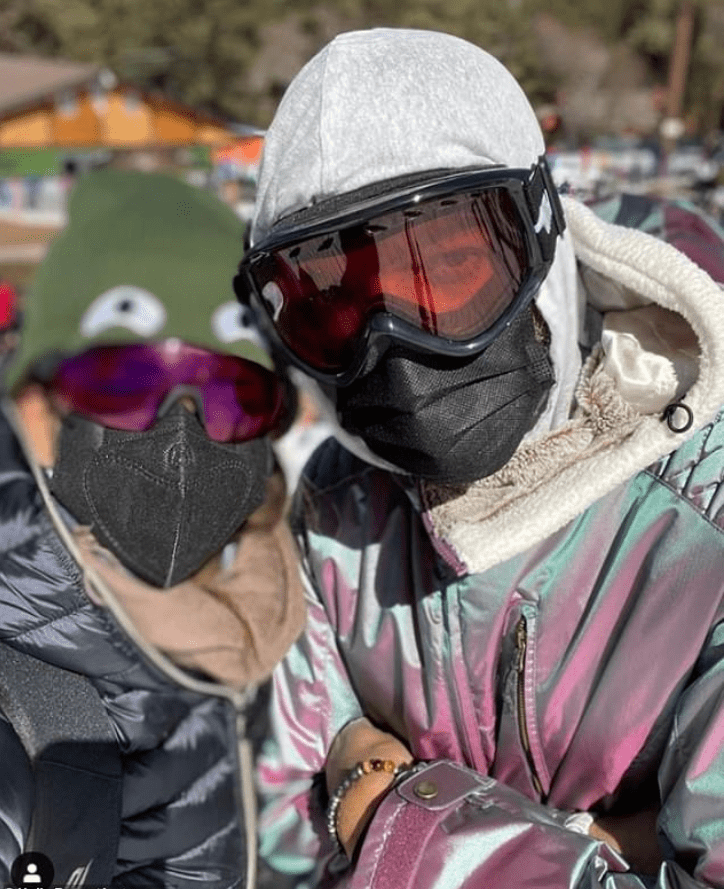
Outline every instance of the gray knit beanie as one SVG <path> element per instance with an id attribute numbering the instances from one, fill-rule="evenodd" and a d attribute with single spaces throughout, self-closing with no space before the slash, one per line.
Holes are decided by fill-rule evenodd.
<path id="1" fill-rule="evenodd" d="M 544 151 L 544 143 L 534 111 L 516 80 L 495 58 L 469 42 L 444 33 L 401 29 L 377 29 L 340 34 L 305 65 L 289 86 L 266 135 L 251 242 L 258 242 L 281 217 L 327 197 L 400 175 L 437 169 L 495 165 L 529 168 Z"/>

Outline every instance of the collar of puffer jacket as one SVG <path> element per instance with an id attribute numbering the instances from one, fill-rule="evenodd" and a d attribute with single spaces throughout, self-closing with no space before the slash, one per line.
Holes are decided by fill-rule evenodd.
<path id="1" fill-rule="evenodd" d="M 480 572 L 533 546 L 573 519 L 592 503 L 665 454 L 671 452 L 713 419 L 724 402 L 724 294 L 717 282 L 676 249 L 645 233 L 603 222 L 590 209 L 570 198 L 564 198 L 564 208 L 587 301 L 603 318 L 603 335 L 581 373 L 570 418 L 552 430 L 526 440 L 509 464 L 493 476 L 465 488 L 448 488 L 422 483 L 421 490 L 428 526 L 455 554 L 461 570 Z M 663 413 L 671 403 L 682 403 L 691 413 L 694 422 L 685 432 L 673 432 Z M 685 425 L 686 410 L 680 407 L 673 416 L 673 426 Z"/>

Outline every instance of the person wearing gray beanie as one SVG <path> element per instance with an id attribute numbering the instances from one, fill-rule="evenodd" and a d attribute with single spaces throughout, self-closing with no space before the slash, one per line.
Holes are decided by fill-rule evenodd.
<path id="1" fill-rule="evenodd" d="M 661 209 L 643 199 L 618 200 L 610 222 L 553 186 L 535 113 L 514 77 L 490 53 L 454 36 L 421 30 L 374 29 L 339 35 L 309 61 L 288 87 L 266 136 L 250 243 L 235 282 L 238 297 L 253 308 L 275 351 L 327 410 L 337 432 L 312 455 L 299 482 L 292 519 L 303 556 L 308 612 L 307 629 L 274 673 L 273 737 L 260 763 L 262 855 L 296 885 L 384 889 L 472 889 L 490 886 L 631 889 L 724 887 L 724 420 L 724 295 L 724 233 L 690 211 Z M 699 265 L 666 241 L 671 211 L 695 225 Z"/>

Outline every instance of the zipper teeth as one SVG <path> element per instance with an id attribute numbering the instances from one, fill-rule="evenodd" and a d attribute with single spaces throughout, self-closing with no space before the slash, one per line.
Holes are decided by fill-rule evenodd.
<path id="1" fill-rule="evenodd" d="M 243 889 L 256 889 L 258 872 L 258 852 L 257 848 L 258 820 L 255 791 L 254 770 L 254 758 L 251 743 L 246 734 L 246 701 L 241 697 L 235 701 L 235 729 L 237 745 L 238 761 L 237 779 L 244 820 L 244 837 L 246 849 L 246 881 Z"/>
<path id="2" fill-rule="evenodd" d="M 544 790 L 533 757 L 530 742 L 525 704 L 525 668 L 527 644 L 527 623 L 525 617 L 521 616 L 516 626 L 516 636 L 517 658 L 516 668 L 517 672 L 517 708 L 520 739 L 530 772 L 531 778 L 535 790 L 542 801 L 544 798 Z"/>

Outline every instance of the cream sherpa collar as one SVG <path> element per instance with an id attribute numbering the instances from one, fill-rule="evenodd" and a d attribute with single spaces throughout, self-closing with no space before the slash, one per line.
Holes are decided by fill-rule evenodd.
<path id="1" fill-rule="evenodd" d="M 711 421 L 724 402 L 724 295 L 719 285 L 680 252 L 645 233 L 602 222 L 590 209 L 567 197 L 563 202 L 578 261 L 613 292 L 636 294 L 642 303 L 653 303 L 681 315 L 693 331 L 700 349 L 698 376 L 683 399 L 694 415 L 694 426 L 685 434 L 673 433 L 659 414 L 641 414 L 627 406 L 590 362 L 585 369 L 579 389 L 579 412 L 566 424 L 520 452 L 499 474 L 464 491 L 424 486 L 422 493 L 434 533 L 446 541 L 469 571 L 480 572 L 529 548 L 565 525 L 598 499 L 661 456 L 679 447 L 683 441 Z M 594 402 L 593 415 L 585 403 L 592 395 Z"/>

